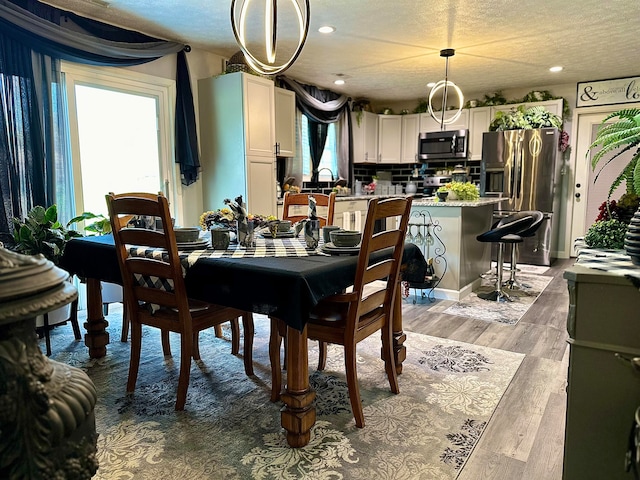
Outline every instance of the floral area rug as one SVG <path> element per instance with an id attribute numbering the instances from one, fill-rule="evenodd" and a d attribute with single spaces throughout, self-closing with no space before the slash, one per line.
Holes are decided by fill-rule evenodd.
<path id="1" fill-rule="evenodd" d="M 480 291 L 489 291 L 493 290 L 494 281 L 484 278 L 481 286 L 477 291 L 473 292 L 460 301 L 453 304 L 443 311 L 443 313 L 511 325 L 515 325 L 524 315 L 551 281 L 552 277 L 519 273 L 517 279 L 522 287 L 520 291 L 512 290 L 505 290 L 512 298 L 513 302 L 494 302 L 481 299 L 476 295 Z"/>
<path id="2" fill-rule="evenodd" d="M 130 344 L 120 342 L 120 318 L 112 313 L 108 329 L 112 341 L 103 359 L 91 360 L 83 343 L 74 341 L 70 327 L 57 327 L 52 333 L 53 359 L 84 369 L 99 390 L 96 412 L 99 468 L 95 480 L 144 479 L 154 480 L 171 479 L 257 479 L 366 479 L 443 480 L 456 479 L 523 359 L 524 355 L 407 332 L 407 354 L 398 395 L 391 394 L 380 356 L 380 342 L 378 334 L 359 344 L 358 372 L 366 424 L 363 429 L 356 428 L 351 412 L 340 347 L 330 345 L 326 371 L 316 373 L 317 342 L 310 344 L 311 383 L 316 392 L 317 421 L 308 446 L 296 450 L 288 447 L 280 422 L 281 403 L 269 402 L 268 319 L 255 315 L 254 377 L 245 376 L 241 357 L 230 355 L 230 331 L 225 328 L 225 338 L 216 338 L 212 332 L 201 332 L 200 345 L 203 362 L 193 363 L 185 412 L 173 411 L 179 370 L 179 343 L 172 337 L 172 358 L 162 357 L 159 334 L 153 329 L 144 330 L 141 365 L 135 395 L 125 395 Z"/>

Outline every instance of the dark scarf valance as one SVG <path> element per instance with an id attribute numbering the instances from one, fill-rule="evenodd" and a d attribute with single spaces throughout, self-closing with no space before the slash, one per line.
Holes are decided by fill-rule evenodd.
<path id="1" fill-rule="evenodd" d="M 349 97 L 327 90 L 321 89 L 315 86 L 302 84 L 283 76 L 277 78 L 284 87 L 296 93 L 296 106 L 311 120 L 321 123 L 333 123 L 339 120 L 343 111 L 349 109 Z"/>

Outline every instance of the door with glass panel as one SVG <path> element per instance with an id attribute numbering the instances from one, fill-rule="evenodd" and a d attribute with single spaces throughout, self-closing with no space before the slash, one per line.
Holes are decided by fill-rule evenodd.
<path id="1" fill-rule="evenodd" d="M 158 79 L 127 71 L 119 74 L 110 69 L 87 69 L 74 66 L 65 70 L 70 122 L 70 137 L 73 155 L 74 173 L 74 189 L 77 212 L 87 211 L 107 215 L 105 196 L 108 192 L 164 192 L 171 202 L 173 195 L 174 176 L 170 161 L 169 110 L 170 85 L 157 85 Z"/>

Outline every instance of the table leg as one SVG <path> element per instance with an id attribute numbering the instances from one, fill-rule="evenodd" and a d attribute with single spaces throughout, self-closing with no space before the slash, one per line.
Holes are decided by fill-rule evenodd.
<path id="1" fill-rule="evenodd" d="M 310 440 L 310 431 L 316 420 L 316 411 L 312 403 L 315 397 L 315 392 L 309 387 L 308 360 L 307 327 L 301 332 L 294 328 L 287 327 L 286 341 L 287 345 L 287 380 L 286 391 L 280 396 L 286 405 L 281 414 L 281 425 L 287 432 L 287 442 L 292 447 L 302 447 L 308 444 Z"/>
<path id="2" fill-rule="evenodd" d="M 402 312 L 402 285 L 400 280 L 397 284 L 393 312 L 393 347 L 395 360 L 396 372 L 398 375 L 402 373 L 403 366 L 403 362 L 406 358 L 406 347 L 403 345 L 406 339 L 406 335 L 403 331 Z"/>
<path id="3" fill-rule="evenodd" d="M 105 330 L 109 323 L 104 319 L 102 305 L 101 283 L 99 280 L 89 278 L 86 280 L 87 296 L 87 321 L 83 324 L 87 332 L 85 335 L 85 344 L 89 349 L 89 354 L 90 358 L 100 358 L 106 356 L 106 346 L 109 342 L 109 333 Z"/>

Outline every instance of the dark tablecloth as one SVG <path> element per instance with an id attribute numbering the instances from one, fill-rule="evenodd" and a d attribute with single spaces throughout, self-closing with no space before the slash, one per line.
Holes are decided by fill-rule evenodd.
<path id="1" fill-rule="evenodd" d="M 339 292 L 353 283 L 358 256 L 335 256 L 313 255 L 308 257 L 220 258 L 201 258 L 186 271 L 185 282 L 190 297 L 240 309 L 275 316 L 291 326 L 303 330 L 309 312 L 322 298 Z M 66 246 L 61 262 L 62 267 L 81 278 L 92 278 L 118 284 L 122 283 L 112 235 L 73 238 Z M 423 282 L 426 271 L 426 262 L 419 248 L 412 244 L 406 243 L 403 257 L 403 280 Z"/>

